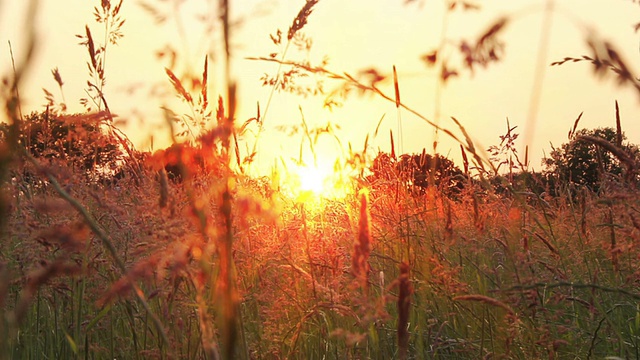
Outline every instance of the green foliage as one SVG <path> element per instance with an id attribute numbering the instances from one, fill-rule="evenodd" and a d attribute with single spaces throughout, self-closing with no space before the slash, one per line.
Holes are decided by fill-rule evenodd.
<path id="1" fill-rule="evenodd" d="M 546 173 L 553 178 L 560 184 L 573 184 L 587 187 L 594 191 L 599 191 L 602 180 L 607 176 L 621 177 L 625 168 L 613 154 L 589 142 L 582 140 L 580 136 L 591 136 L 603 139 L 614 145 L 618 136 L 615 129 L 607 127 L 589 130 L 585 129 L 577 131 L 570 142 L 564 144 L 559 148 L 554 148 L 548 157 L 542 161 L 546 169 Z M 637 157 L 639 150 L 637 145 L 622 143 L 622 150 L 633 157 Z M 627 139 L 623 136 L 623 140 Z"/>

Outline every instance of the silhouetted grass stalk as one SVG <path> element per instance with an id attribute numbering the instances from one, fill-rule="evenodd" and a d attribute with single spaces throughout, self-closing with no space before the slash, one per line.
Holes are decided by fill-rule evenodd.
<path id="1" fill-rule="evenodd" d="M 409 332 L 411 297 L 413 292 L 413 288 L 411 284 L 409 263 L 403 262 L 400 264 L 399 289 L 399 293 L 397 303 L 398 312 L 397 329 L 398 354 L 398 358 L 402 360 L 407 359 L 409 350 Z"/>
<path id="2" fill-rule="evenodd" d="M 352 256 L 352 272 L 355 278 L 358 282 L 364 294 L 368 296 L 369 288 L 369 273 L 370 271 L 369 258 L 372 248 L 372 242 L 370 226 L 370 216 L 368 206 L 368 192 L 364 190 L 359 193 L 360 204 L 359 211 L 358 233 L 357 238 L 354 244 Z"/>

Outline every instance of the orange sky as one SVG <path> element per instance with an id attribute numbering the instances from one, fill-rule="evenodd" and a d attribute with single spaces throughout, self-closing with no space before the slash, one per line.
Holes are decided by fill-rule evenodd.
<path id="1" fill-rule="evenodd" d="M 507 116 L 521 134 L 532 141 L 532 166 L 539 170 L 542 153 L 551 151 L 550 142 L 557 146 L 567 141 L 566 134 L 580 112 L 584 112 L 580 127 L 614 126 L 614 99 L 620 102 L 623 128 L 631 142 L 640 143 L 639 95 L 631 89 L 617 87 L 612 79 L 596 79 L 588 63 L 566 64 L 560 67 L 545 66 L 540 103 L 533 126 L 526 126 L 531 113 L 531 97 L 546 0 L 501 1 L 480 1 L 481 11 L 456 12 L 449 14 L 445 37 L 451 41 L 477 38 L 498 16 L 507 15 L 511 20 L 501 37 L 506 43 L 504 60 L 472 74 L 465 71 L 442 88 L 440 125 L 459 133 L 450 117 L 458 118 L 481 148 L 497 143 L 506 126 Z M 405 5 L 403 0 L 320 0 L 304 31 L 314 42 L 309 58 L 316 65 L 326 55 L 330 60 L 328 68 L 339 73 L 374 67 L 388 74 L 397 66 L 402 102 L 435 121 L 437 74 L 418 58 L 434 48 L 442 41 L 443 1 L 418 1 Z M 175 101 L 163 68 L 167 63 L 156 59 L 153 52 L 169 44 L 179 52 L 177 74 L 188 70 L 199 75 L 206 52 L 213 56 L 210 94 L 221 92 L 221 70 L 216 39 L 206 34 L 193 18 L 214 8 L 216 1 L 188 0 L 176 12 L 172 2 L 146 1 L 167 10 L 169 21 L 161 26 L 155 24 L 136 1 L 125 0 L 122 11 L 125 18 L 124 37 L 108 54 L 106 96 L 112 110 L 129 122 L 124 129 L 141 150 L 149 149 L 151 133 L 157 146 L 166 139 L 167 129 L 162 122 L 160 106 L 167 105 L 178 114 L 189 113 L 188 108 Z M 318 150 L 321 161 L 331 164 L 338 152 L 345 152 L 349 142 L 360 151 L 367 133 L 372 135 L 380 118 L 385 115 L 378 138 L 370 142 L 370 151 L 389 150 L 388 130 L 398 133 L 397 113 L 394 104 L 369 95 L 361 97 L 353 95 L 343 107 L 332 112 L 322 108 L 322 97 L 303 98 L 275 92 L 265 123 L 266 131 L 260 143 L 260 167 L 267 168 L 278 158 L 297 157 L 302 136 L 286 137 L 276 126 L 300 124 L 300 106 L 307 122 L 313 126 L 332 122 L 340 125 L 342 149 L 331 138 L 321 139 Z M 75 34 L 82 33 L 87 23 L 97 35 L 101 29 L 92 22 L 91 8 L 101 2 L 84 0 L 42 0 L 36 22 L 39 39 L 35 62 L 20 89 L 25 109 L 41 109 L 45 102 L 41 88 L 46 88 L 61 99 L 50 71 L 57 66 L 65 82 L 64 95 L 70 111 L 82 111 L 77 99 L 83 97 L 87 76 L 85 48 L 77 45 Z M 640 5 L 628 0 L 556 0 L 552 17 L 546 64 L 567 56 L 577 57 L 589 53 L 584 41 L 590 28 L 601 37 L 612 41 L 633 70 L 639 62 L 638 38 L 632 26 L 640 20 Z M 302 4 L 303 0 L 246 0 L 232 2 L 232 14 L 243 21 L 234 33 L 234 76 L 240 81 L 238 123 L 255 115 L 256 101 L 264 109 L 270 89 L 261 86 L 259 78 L 264 72 L 275 74 L 276 65 L 244 59 L 250 56 L 264 56 L 277 50 L 268 37 L 280 27 L 285 33 Z M 19 58 L 23 51 L 21 9 L 25 2 L 0 1 L 0 45 L 4 47 L 0 57 L 2 76 L 12 74 L 7 40 L 12 41 L 14 53 Z M 433 128 L 406 112 L 401 112 L 404 152 L 419 152 L 433 142 Z M 458 161 L 460 157 L 458 145 L 441 135 L 438 151 Z M 393 97 L 393 82 L 387 81 L 380 84 L 382 90 Z M 298 60 L 307 55 L 290 50 L 288 59 Z M 182 37 L 177 31 L 176 13 L 185 30 Z"/>

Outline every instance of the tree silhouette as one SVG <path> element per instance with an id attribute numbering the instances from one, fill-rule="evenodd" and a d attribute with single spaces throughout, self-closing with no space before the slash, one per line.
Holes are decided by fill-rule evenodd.
<path id="1" fill-rule="evenodd" d="M 592 142 L 585 140 L 584 136 L 601 139 L 611 144 L 616 144 L 617 140 L 621 142 L 620 149 L 632 158 L 637 158 L 639 150 L 637 145 L 625 143 L 619 140 L 617 131 L 611 127 L 592 129 L 584 129 L 577 131 L 570 142 L 552 150 L 549 157 L 543 160 L 547 175 L 555 178 L 560 184 L 573 184 L 585 186 L 594 191 L 598 191 L 604 176 L 620 177 L 624 172 L 624 166 L 616 156 L 602 147 L 596 145 Z M 623 134 L 621 140 L 627 140 Z"/>
<path id="2" fill-rule="evenodd" d="M 69 167 L 75 172 L 81 173 L 89 179 L 98 180 L 109 177 L 118 170 L 121 164 L 123 153 L 116 141 L 102 131 L 102 122 L 104 118 L 100 113 L 92 114 L 58 115 L 47 111 L 39 113 L 35 112 L 28 115 L 22 123 L 17 140 L 34 158 L 44 160 L 56 160 Z M 0 124 L 0 138 L 6 142 L 9 128 L 8 124 Z"/>

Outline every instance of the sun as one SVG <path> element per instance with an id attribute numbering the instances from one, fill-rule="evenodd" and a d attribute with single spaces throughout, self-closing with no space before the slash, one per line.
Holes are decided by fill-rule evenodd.
<path id="1" fill-rule="evenodd" d="M 300 191 L 310 191 L 316 194 L 322 194 L 324 190 L 324 184 L 327 179 L 328 181 L 328 174 L 324 173 L 320 169 L 312 167 L 304 167 L 298 171 L 299 178 L 300 182 Z"/>
<path id="2" fill-rule="evenodd" d="M 344 198 L 348 192 L 347 181 L 340 171 L 331 166 L 297 166 L 288 169 L 289 177 L 287 184 L 294 198 L 301 202 L 307 202 L 314 199 L 337 199 Z"/>

